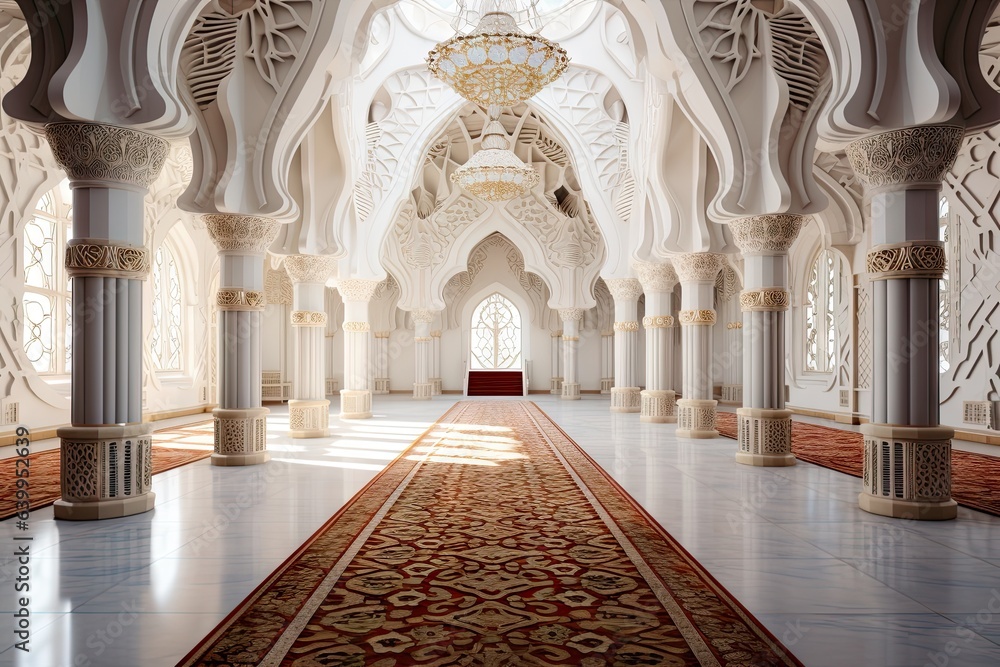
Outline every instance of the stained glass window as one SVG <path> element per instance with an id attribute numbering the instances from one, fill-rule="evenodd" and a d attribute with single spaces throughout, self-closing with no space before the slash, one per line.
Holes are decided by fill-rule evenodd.
<path id="1" fill-rule="evenodd" d="M 472 369 L 514 369 L 521 368 L 521 318 L 518 310 L 513 303 L 498 293 L 494 293 L 478 305 L 473 314 L 471 335 L 472 353 Z"/>
<path id="2" fill-rule="evenodd" d="M 71 233 L 72 201 L 68 181 L 63 181 L 60 185 L 45 194 L 38 202 L 23 230 L 24 295 L 22 299 L 23 325 L 23 348 L 28 359 L 39 374 L 55 374 L 68 373 L 70 369 L 72 332 L 71 325 L 71 283 L 66 274 L 63 261 L 66 244 Z"/>
<path id="3" fill-rule="evenodd" d="M 805 314 L 806 322 L 806 370 L 817 372 L 833 372 L 835 363 L 836 345 L 835 311 L 837 294 L 836 257 L 828 250 L 822 250 L 813 265 L 807 286 Z"/>
<path id="4" fill-rule="evenodd" d="M 162 243 L 154 255 L 151 279 L 153 296 L 152 307 L 151 348 L 153 362 L 156 370 L 165 371 L 182 371 L 182 309 L 180 280 L 176 261 L 167 243 Z"/>
<path id="5" fill-rule="evenodd" d="M 945 273 L 939 283 L 939 368 L 942 373 L 948 371 L 950 367 L 950 354 L 951 302 L 951 282 L 949 276 L 950 261 L 946 265 Z M 950 260 L 949 235 L 950 207 L 946 197 L 941 197 L 939 205 L 939 220 L 940 240 L 944 242 L 946 254 Z"/>

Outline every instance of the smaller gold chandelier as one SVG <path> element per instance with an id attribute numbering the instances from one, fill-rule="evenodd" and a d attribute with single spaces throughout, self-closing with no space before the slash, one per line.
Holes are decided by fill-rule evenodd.
<path id="1" fill-rule="evenodd" d="M 430 71 L 438 78 L 452 86 L 461 96 L 484 107 L 495 105 L 503 107 L 513 106 L 532 97 L 564 72 L 568 64 L 567 52 L 558 45 L 541 36 L 524 34 L 511 15 L 504 12 L 490 12 L 485 14 L 474 31 L 467 35 L 458 35 L 438 45 L 428 53 L 427 61 Z"/>
<path id="2" fill-rule="evenodd" d="M 539 181 L 539 175 L 535 169 L 521 161 L 510 149 L 510 143 L 499 120 L 500 108 L 492 105 L 489 110 L 490 119 L 483 132 L 481 149 L 451 175 L 451 180 L 478 198 L 492 202 L 509 200 L 527 194 Z"/>

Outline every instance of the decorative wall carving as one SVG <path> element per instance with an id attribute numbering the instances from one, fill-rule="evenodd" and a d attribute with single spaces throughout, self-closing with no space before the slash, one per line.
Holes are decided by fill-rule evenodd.
<path id="1" fill-rule="evenodd" d="M 279 223 L 273 219 L 247 215 L 227 214 L 211 214 L 202 216 L 210 235 L 220 251 L 225 252 L 253 254 L 264 254 L 275 239 L 279 230 Z"/>
<path id="2" fill-rule="evenodd" d="M 293 302 L 293 286 L 289 277 L 284 268 L 273 268 L 270 262 L 265 262 L 265 285 L 266 303 L 276 305 L 291 305 Z"/>
<path id="3" fill-rule="evenodd" d="M 846 151 L 855 172 L 870 190 L 900 185 L 927 184 L 938 185 L 954 163 L 965 131 L 962 126 L 934 125 L 907 128 L 885 132 L 860 139 L 849 144 Z"/>
<path id="4" fill-rule="evenodd" d="M 543 206 L 534 196 L 530 195 L 519 198 L 507 204 L 507 210 L 518 224 L 524 224 L 538 240 L 546 252 L 547 258 L 554 266 L 572 268 L 592 265 L 599 254 L 602 246 L 600 231 L 591 216 L 585 214 L 585 219 L 577 216 L 566 216 L 563 212 L 548 206 Z"/>
<path id="5" fill-rule="evenodd" d="M 147 133 L 127 128 L 91 123 L 62 122 L 46 124 L 45 133 L 57 162 L 74 181 L 101 181 L 125 184 L 147 189 L 160 172 L 167 158 L 169 147 L 168 141 Z"/>

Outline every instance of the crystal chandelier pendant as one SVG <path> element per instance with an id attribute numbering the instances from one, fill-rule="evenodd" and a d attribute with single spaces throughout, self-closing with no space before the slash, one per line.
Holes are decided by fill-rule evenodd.
<path id="1" fill-rule="evenodd" d="M 428 53 L 427 61 L 430 71 L 438 78 L 452 86 L 461 96 L 484 107 L 511 107 L 530 98 L 561 75 L 568 66 L 568 55 L 560 46 L 541 36 L 524 34 L 510 13 L 495 11 L 485 14 L 475 30 L 467 35 L 458 35 L 438 45 Z"/>
<path id="2" fill-rule="evenodd" d="M 478 198 L 492 202 L 509 200 L 527 194 L 539 181 L 539 175 L 536 170 L 519 159 L 510 149 L 510 143 L 500 121 L 500 106 L 492 105 L 489 109 L 489 120 L 484 130 L 480 150 L 451 175 L 451 180 Z"/>

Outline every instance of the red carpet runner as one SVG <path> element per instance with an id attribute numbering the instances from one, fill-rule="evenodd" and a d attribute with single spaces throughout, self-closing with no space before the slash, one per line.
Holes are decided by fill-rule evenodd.
<path id="1" fill-rule="evenodd" d="M 792 432 L 792 448 L 796 458 L 857 477 L 863 477 L 863 436 L 855 432 L 798 422 L 794 422 Z M 958 503 L 973 509 L 1000 516 L 1000 458 L 962 451 L 954 450 L 952 454 L 952 496 Z M 737 420 L 735 414 L 719 411 L 716 427 L 721 436 L 737 439 Z"/>
<path id="2" fill-rule="evenodd" d="M 523 386 L 523 371 L 502 371 L 498 370 L 478 371 L 469 371 L 468 386 L 468 396 L 520 396 L 524 395 Z"/>
<path id="3" fill-rule="evenodd" d="M 347 666 L 460 665 L 499 667 L 517 665 L 574 666 L 800 665 L 797 661 L 736 602 L 674 540 L 646 516 L 539 408 L 526 401 L 460 402 L 298 550 L 187 657 L 181 665 Z"/>
<path id="4" fill-rule="evenodd" d="M 202 423 L 158 431 L 153 434 L 152 471 L 154 475 L 210 456 L 213 450 L 214 437 L 211 422 Z M 60 449 L 54 449 L 30 455 L 31 487 L 31 511 L 47 507 L 61 497 L 60 472 Z M 14 473 L 15 457 L 3 461 L 1 467 L 7 472 L 0 479 L 0 521 L 16 515 L 16 477 Z"/>

